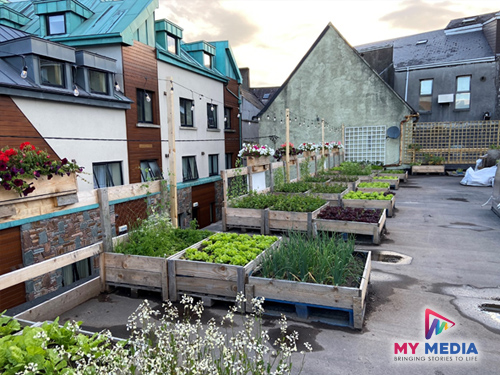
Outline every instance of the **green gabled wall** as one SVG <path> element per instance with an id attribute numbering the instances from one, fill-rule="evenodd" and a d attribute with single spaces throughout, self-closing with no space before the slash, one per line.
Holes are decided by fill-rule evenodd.
<path id="1" fill-rule="evenodd" d="M 388 128 L 392 126 L 400 127 L 400 122 L 412 113 L 412 108 L 392 89 L 379 76 L 348 43 L 333 26 L 329 24 L 272 99 L 260 114 L 259 136 L 263 138 L 273 135 L 279 135 L 279 145 L 285 142 L 285 110 L 289 107 L 291 114 L 290 139 L 293 144 L 304 142 L 321 142 L 321 126 L 317 126 L 317 118 L 324 118 L 331 128 L 325 132 L 325 141 L 337 141 L 342 139 L 342 127 L 384 125 Z M 399 158 L 399 139 L 389 139 L 386 144 L 386 162 L 397 162 Z M 307 126 L 298 127 L 299 121 L 294 121 L 295 117 L 309 119 Z M 272 120 L 275 115 L 278 121 Z"/>

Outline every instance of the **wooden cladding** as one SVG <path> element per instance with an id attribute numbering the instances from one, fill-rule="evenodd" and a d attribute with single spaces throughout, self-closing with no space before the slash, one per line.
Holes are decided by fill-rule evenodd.
<path id="1" fill-rule="evenodd" d="M 0 95 L 0 107 L 2 110 L 2 114 L 0 117 L 0 149 L 6 146 L 15 147 L 19 147 L 20 144 L 27 141 L 39 148 L 46 151 L 54 158 L 58 158 L 56 153 L 42 137 L 35 127 L 30 122 L 9 96 Z M 22 138 L 18 137 L 22 134 Z"/>
<path id="2" fill-rule="evenodd" d="M 193 218 L 197 219 L 199 227 L 203 228 L 207 226 L 216 221 L 215 218 L 215 208 L 216 202 L 215 189 L 215 185 L 213 182 L 208 184 L 200 185 L 192 187 L 192 200 L 193 204 L 198 202 L 198 207 L 193 207 Z"/>
<path id="3" fill-rule="evenodd" d="M 162 168 L 161 147 L 161 129 L 152 127 L 138 127 L 137 97 L 143 89 L 150 93 L 153 113 L 153 124 L 160 125 L 158 81 L 157 64 L 155 49 L 139 42 L 135 41 L 133 46 L 122 46 L 124 81 L 124 94 L 134 101 L 130 109 L 126 111 L 127 136 L 128 142 L 129 172 L 130 183 L 134 183 L 141 182 L 140 164 L 141 160 L 156 160 L 160 168 Z"/>
<path id="4" fill-rule="evenodd" d="M 240 129 L 239 124 L 240 118 L 238 118 L 239 108 L 239 100 L 233 95 L 238 95 L 239 91 L 239 85 L 236 80 L 230 79 L 226 89 L 224 89 L 224 106 L 231 109 L 231 115 L 230 122 L 231 126 L 230 131 L 225 132 L 225 153 L 231 153 L 232 155 L 231 167 L 235 167 L 235 164 L 240 147 Z M 223 165 L 224 169 L 225 165 Z"/>
<path id="5" fill-rule="evenodd" d="M 6 274 L 12 271 L 23 267 L 23 262 L 20 231 L 20 227 L 14 227 L 0 231 L 0 242 L 1 246 L 0 255 L 2 260 L 0 263 L 0 275 Z M 25 284 L 23 282 L 0 291 L 0 312 L 10 308 L 12 308 L 26 302 Z"/>

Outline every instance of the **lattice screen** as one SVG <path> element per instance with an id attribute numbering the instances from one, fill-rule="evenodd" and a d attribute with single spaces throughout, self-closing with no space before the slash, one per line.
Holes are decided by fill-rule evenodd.
<path id="1" fill-rule="evenodd" d="M 385 164 L 386 127 L 386 125 L 382 126 L 345 127 L 345 160 L 354 161 L 362 161 L 381 162 Z"/>

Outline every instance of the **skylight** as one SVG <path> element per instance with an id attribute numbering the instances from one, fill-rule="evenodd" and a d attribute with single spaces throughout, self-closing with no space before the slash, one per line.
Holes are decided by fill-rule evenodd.
<path id="1" fill-rule="evenodd" d="M 425 44 L 429 41 L 426 39 L 422 40 L 417 41 L 416 45 L 420 45 Z"/>
<path id="2" fill-rule="evenodd" d="M 477 17 L 473 17 L 469 18 L 466 18 L 462 20 L 462 23 L 467 23 L 472 22 L 477 20 Z"/>
<path id="3" fill-rule="evenodd" d="M 265 93 L 263 96 L 263 99 L 267 99 L 271 96 L 270 95 L 269 93 Z"/>

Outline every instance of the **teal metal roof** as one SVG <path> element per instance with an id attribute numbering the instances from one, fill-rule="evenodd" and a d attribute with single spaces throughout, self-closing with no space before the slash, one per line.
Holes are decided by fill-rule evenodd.
<path id="1" fill-rule="evenodd" d="M 214 59 L 214 64 L 215 68 L 227 77 L 234 79 L 240 84 L 242 83 L 242 77 L 235 58 L 228 41 L 219 41 L 217 42 L 210 42 L 211 45 L 215 46 L 216 51 Z"/>
<path id="2" fill-rule="evenodd" d="M 19 29 L 23 31 L 45 37 L 45 30 L 40 26 L 44 24 L 36 13 L 43 14 L 53 11 L 58 12 L 67 11 L 80 15 L 81 20 L 74 19 L 70 21 L 78 23 L 67 28 L 68 34 L 46 37 L 51 40 L 75 46 L 90 44 L 101 44 L 113 42 L 131 44 L 136 37 L 137 32 L 148 20 L 153 22 L 151 26 L 153 34 L 150 43 L 154 46 L 154 11 L 158 6 L 159 0 L 111 0 L 107 1 L 97 0 L 54 0 L 22 1 L 12 0 L 4 5 L 28 18 L 29 22 Z"/>

